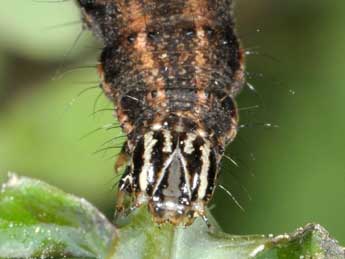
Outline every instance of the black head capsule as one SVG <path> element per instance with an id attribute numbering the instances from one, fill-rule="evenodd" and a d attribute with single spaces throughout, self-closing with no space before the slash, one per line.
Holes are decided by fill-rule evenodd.
<path id="1" fill-rule="evenodd" d="M 210 141 L 206 138 L 199 136 L 197 132 L 183 133 L 174 132 L 169 130 L 164 129 L 157 131 L 149 131 L 138 141 L 133 153 L 130 163 L 129 170 L 124 174 L 123 179 L 132 179 L 132 186 L 135 186 L 136 206 L 140 206 L 144 203 L 148 203 L 149 210 L 153 216 L 155 222 L 160 223 L 168 222 L 177 225 L 190 225 L 196 217 L 205 215 L 205 207 L 207 203 L 212 195 L 218 172 L 218 167 L 216 157 Z"/>

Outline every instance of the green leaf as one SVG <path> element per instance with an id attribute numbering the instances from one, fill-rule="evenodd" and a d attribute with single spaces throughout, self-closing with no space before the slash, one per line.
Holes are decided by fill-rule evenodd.
<path id="1" fill-rule="evenodd" d="M 5 258 L 79 258 L 132 259 L 179 258 L 184 259 L 229 258 L 238 259 L 257 258 L 261 259 L 294 258 L 345 258 L 344 249 L 331 239 L 325 229 L 315 223 L 299 229 L 294 233 L 275 236 L 254 235 L 248 236 L 237 236 L 222 233 L 213 218 L 209 216 L 212 227 L 210 228 L 199 218 L 189 227 L 177 227 L 167 224 L 159 226 L 153 223 L 151 217 L 144 206 L 136 210 L 128 216 L 117 219 L 116 223 L 117 229 L 96 209 L 86 201 L 65 193 L 40 181 L 12 175 L 7 183 L 3 186 L 0 196 L 0 257 Z"/>
<path id="2" fill-rule="evenodd" d="M 63 192 L 40 181 L 32 180 L 28 178 L 11 175 L 9 181 L 3 185 L 0 195 L 0 257 L 7 258 L 30 258 L 34 257 L 45 258 L 59 258 L 67 256 L 90 258 L 103 258 L 105 252 L 109 246 L 115 239 L 116 233 L 115 229 L 101 213 L 90 204 L 84 200 Z"/>
<path id="3" fill-rule="evenodd" d="M 153 224 L 150 216 L 145 208 L 141 208 L 135 212 L 127 219 L 121 219 L 118 223 L 120 239 L 113 248 L 112 256 L 107 257 L 112 259 L 123 258 L 157 258 L 210 259 L 214 258 L 221 259 L 246 259 L 250 258 L 269 259 L 287 258 L 290 259 L 310 259 L 327 258 L 336 259 L 345 258 L 345 250 L 338 245 L 336 241 L 330 238 L 326 230 L 317 224 L 308 224 L 306 227 L 298 229 L 295 233 L 275 236 L 254 235 L 246 236 L 238 236 L 226 234 L 219 229 L 212 216 L 209 216 L 213 227 L 209 229 L 202 219 L 198 218 L 192 226 L 186 228 L 180 227 L 175 228 L 170 225 L 157 226 Z M 121 221 L 127 221 L 122 224 Z"/>

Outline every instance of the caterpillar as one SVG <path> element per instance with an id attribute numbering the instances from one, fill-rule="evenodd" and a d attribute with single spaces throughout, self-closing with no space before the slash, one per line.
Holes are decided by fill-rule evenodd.
<path id="1" fill-rule="evenodd" d="M 233 141 L 237 133 L 239 116 L 235 99 L 245 83 L 244 68 L 244 52 L 236 35 L 233 15 L 232 0 L 76 0 L 81 12 L 83 22 L 103 44 L 98 69 L 102 88 L 106 96 L 114 103 L 116 116 L 127 138 L 115 165 L 115 169 L 126 166 L 118 187 L 116 210 L 120 213 L 125 209 L 124 201 L 127 196 L 131 199 L 134 207 L 139 207 L 146 204 L 154 222 L 188 226 L 199 216 L 207 220 L 205 208 L 212 198 L 219 174 L 221 160 L 226 146 Z"/>

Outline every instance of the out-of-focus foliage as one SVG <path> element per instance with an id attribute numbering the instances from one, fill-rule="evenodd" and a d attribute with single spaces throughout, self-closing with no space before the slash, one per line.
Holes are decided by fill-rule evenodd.
<path id="1" fill-rule="evenodd" d="M 226 231 L 236 234 L 265 233 L 280 233 L 310 222 L 318 222 L 327 228 L 341 243 L 345 243 L 345 229 L 342 222 L 345 217 L 345 174 L 343 158 L 345 151 L 345 122 L 343 118 L 345 91 L 343 85 L 345 81 L 345 59 L 343 53 L 345 38 L 343 31 L 345 5 L 344 1 L 272 0 L 237 0 L 236 14 L 239 23 L 238 30 L 246 49 L 260 53 L 247 57 L 248 81 L 256 87 L 257 94 L 245 88 L 238 101 L 241 112 L 241 121 L 250 125 L 241 130 L 237 139 L 228 149 L 228 155 L 238 162 L 239 169 L 225 159 L 220 182 L 233 193 L 245 209 L 245 214 L 220 189 L 216 194 L 214 213 L 221 225 Z M 120 134 L 118 129 L 100 130 L 85 138 L 80 137 L 100 126 L 114 122 L 111 111 L 107 110 L 91 115 L 95 109 L 112 108 L 111 104 L 102 96 L 95 106 L 95 101 L 101 92 L 97 85 L 96 70 L 89 66 L 96 64 L 97 49 L 88 33 L 84 33 L 67 58 L 62 57 L 73 45 L 80 29 L 78 24 L 52 28 L 51 26 L 78 21 L 78 13 L 71 2 L 49 3 L 21 0 L 3 1 L 0 11 L 0 177 L 4 178 L 9 170 L 42 179 L 69 192 L 85 197 L 111 216 L 113 211 L 114 195 L 113 185 L 118 178 L 113 174 L 114 157 L 119 150 L 115 148 L 94 154 L 98 149 L 104 148 L 103 142 Z M 279 128 L 266 128 L 259 126 L 265 123 L 279 124 Z M 91 86 L 95 87 L 78 97 L 79 92 Z M 56 71 L 72 70 L 57 77 Z M 65 59 L 64 68 L 59 70 L 60 62 Z M 70 70 L 78 66 L 88 66 L 84 69 Z M 260 105 L 259 109 L 246 109 L 254 105 Z M 122 139 L 118 139 L 114 145 L 118 146 Z"/>
<path id="2" fill-rule="evenodd" d="M 71 40 L 76 37 L 77 33 L 81 30 L 80 21 L 77 8 L 74 8 L 72 0 L 64 4 L 45 1 L 32 1 L 15 0 L 13 1 L 7 1 L 2 3 L 0 11 L 0 29 L 1 33 L 0 44 L 7 49 L 7 50 L 26 57 L 36 59 L 46 59 L 47 61 L 57 59 L 61 59 L 67 49 L 71 47 Z"/>

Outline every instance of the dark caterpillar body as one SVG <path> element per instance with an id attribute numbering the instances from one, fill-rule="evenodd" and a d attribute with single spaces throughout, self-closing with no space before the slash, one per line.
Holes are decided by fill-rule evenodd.
<path id="1" fill-rule="evenodd" d="M 155 221 L 159 223 L 167 222 L 188 225 L 192 223 L 197 216 L 205 216 L 205 206 L 212 197 L 218 174 L 220 161 L 226 145 L 236 137 L 238 117 L 234 98 L 241 89 L 244 81 L 243 54 L 235 33 L 230 0 L 78 0 L 85 23 L 104 43 L 104 48 L 100 59 L 99 72 L 105 94 L 114 102 L 118 119 L 128 138 L 116 167 L 126 164 L 126 169 L 120 182 L 117 209 L 121 210 L 124 194 L 132 195 L 135 207 L 147 203 Z"/>

